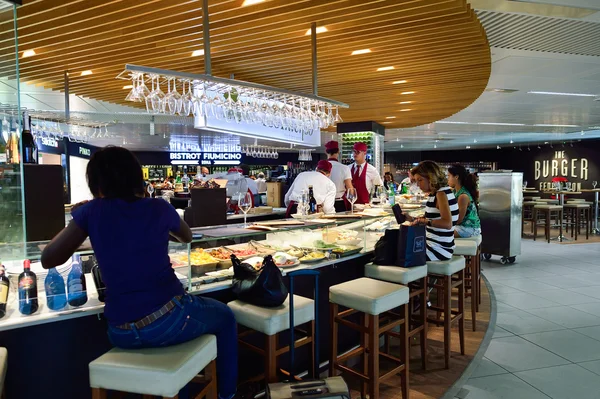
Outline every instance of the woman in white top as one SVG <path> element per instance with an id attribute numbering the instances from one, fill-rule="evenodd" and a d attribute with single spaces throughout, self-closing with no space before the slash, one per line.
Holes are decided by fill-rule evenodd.
<path id="1" fill-rule="evenodd" d="M 454 226 L 458 220 L 459 214 L 459 210 L 457 201 L 450 187 L 448 187 L 447 178 L 445 172 L 439 165 L 432 161 L 422 161 L 419 165 L 412 169 L 411 172 L 420 188 L 424 192 L 430 194 L 427 202 L 425 216 L 418 218 L 407 217 L 407 219 L 413 221 L 413 225 L 420 224 L 426 225 L 426 252 L 428 261 L 448 260 L 452 258 L 454 247 Z"/>

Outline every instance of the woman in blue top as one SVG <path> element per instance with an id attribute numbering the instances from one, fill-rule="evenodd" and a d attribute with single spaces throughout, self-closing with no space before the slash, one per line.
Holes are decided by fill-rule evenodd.
<path id="1" fill-rule="evenodd" d="M 186 243 L 192 242 L 192 232 L 171 205 L 162 199 L 144 198 L 144 184 L 142 170 L 135 156 L 127 150 L 119 147 L 105 147 L 92 156 L 87 167 L 87 181 L 94 200 L 76 205 L 72 211 L 73 220 L 52 241 L 43 251 L 41 261 L 45 269 L 53 268 L 64 263 L 89 236 L 106 288 L 105 315 L 108 321 L 108 335 L 114 346 L 129 349 L 170 346 L 184 342 L 205 334 L 214 334 L 217 338 L 217 365 L 219 398 L 230 399 L 236 393 L 238 364 L 236 323 L 233 313 L 226 305 L 215 300 L 186 294 L 171 266 L 168 254 L 168 239 Z"/>

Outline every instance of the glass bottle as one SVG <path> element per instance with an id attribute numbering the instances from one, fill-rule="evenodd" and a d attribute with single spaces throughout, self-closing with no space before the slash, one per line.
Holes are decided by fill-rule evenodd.
<path id="1" fill-rule="evenodd" d="M 63 277 L 59 274 L 55 267 L 49 270 L 49 271 L 45 280 L 45 289 L 47 300 L 47 306 L 52 310 L 59 310 L 65 307 L 67 302 L 65 284 Z"/>
<path id="2" fill-rule="evenodd" d="M 88 301 L 86 286 L 85 276 L 82 269 L 80 254 L 75 254 L 73 257 L 72 269 L 68 276 L 67 282 L 68 294 L 68 301 L 69 305 L 76 307 L 84 305 Z"/>
<path id="3" fill-rule="evenodd" d="M 35 313 L 38 309 L 37 278 L 35 273 L 30 270 L 31 266 L 30 260 L 26 259 L 24 262 L 24 271 L 19 275 L 18 280 L 19 312 L 26 316 Z"/>
<path id="4" fill-rule="evenodd" d="M 309 206 L 309 214 L 313 214 L 317 213 L 317 204 L 316 200 L 314 196 L 313 187 L 311 184 L 309 187 L 309 196 L 308 200 Z"/>
<path id="5" fill-rule="evenodd" d="M 10 285 L 10 280 L 6 276 L 4 265 L 0 265 L 0 318 L 4 317 L 6 313 L 6 307 L 8 300 L 9 291 Z"/>
<path id="6" fill-rule="evenodd" d="M 23 163 L 34 164 L 38 164 L 38 151 L 36 143 L 30 129 L 30 117 L 27 111 L 23 111 L 23 129 L 21 137 L 23 154 Z"/>

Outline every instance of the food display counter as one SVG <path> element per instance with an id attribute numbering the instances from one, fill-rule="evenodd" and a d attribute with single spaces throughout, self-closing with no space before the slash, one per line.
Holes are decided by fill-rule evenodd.
<path id="1" fill-rule="evenodd" d="M 228 256 L 234 252 L 246 262 L 261 264 L 263 256 L 271 253 L 285 275 L 291 271 L 308 268 L 322 270 L 324 295 L 330 285 L 360 277 L 365 263 L 370 261 L 375 244 L 385 230 L 395 223 L 391 213 L 381 209 L 373 213 L 351 218 L 312 220 L 303 220 L 293 226 L 266 226 L 268 231 L 246 229 L 240 224 L 217 226 L 193 229 L 196 238 L 189 244 L 169 243 L 169 254 L 175 272 L 189 293 L 196 295 L 206 295 L 225 302 L 234 299 L 231 287 L 233 274 Z M 106 321 L 102 316 L 104 305 L 99 299 L 95 284 L 89 270 L 94 262 L 93 251 L 85 245 L 79 250 L 84 265 L 87 300 L 82 306 L 65 308 L 55 311 L 48 309 L 44 292 L 45 271 L 38 262 L 45 242 L 28 243 L 26 248 L 3 248 L 2 263 L 6 265 L 11 285 L 6 315 L 0 321 L 0 345 L 10 348 L 17 355 L 9 357 L 9 370 L 24 370 L 32 364 L 45 364 L 58 356 L 69 356 L 69 362 L 61 362 L 60 367 L 50 369 L 40 377 L 39 384 L 27 384 L 27 373 L 11 373 L 7 383 L 7 392 L 10 397 L 85 397 L 89 397 L 89 385 L 87 381 L 87 364 L 112 347 L 106 334 Z M 32 261 L 32 270 L 37 273 L 39 309 L 26 317 L 20 313 L 14 279 L 22 270 L 24 254 Z M 67 374 L 72 383 L 54 385 L 50 396 L 46 387 Z M 67 275 L 71 265 L 67 263 L 57 268 L 63 277 Z M 297 294 L 310 296 L 310 290 L 299 285 Z M 291 221 L 298 222 L 295 218 L 279 222 Z M 123 272 L 128 272 L 125 264 Z"/>

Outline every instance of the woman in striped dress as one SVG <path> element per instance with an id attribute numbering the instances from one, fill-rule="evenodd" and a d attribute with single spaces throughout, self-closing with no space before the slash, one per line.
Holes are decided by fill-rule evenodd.
<path id="1" fill-rule="evenodd" d="M 426 252 L 428 261 L 439 261 L 448 260 L 452 258 L 454 247 L 454 226 L 458 220 L 459 214 L 459 209 L 457 201 L 452 190 L 448 185 L 446 174 L 443 168 L 433 161 L 422 161 L 414 168 L 411 171 L 422 191 L 429 194 L 424 217 L 418 218 L 407 218 L 413 221 L 413 225 L 420 224 L 426 225 Z"/>

